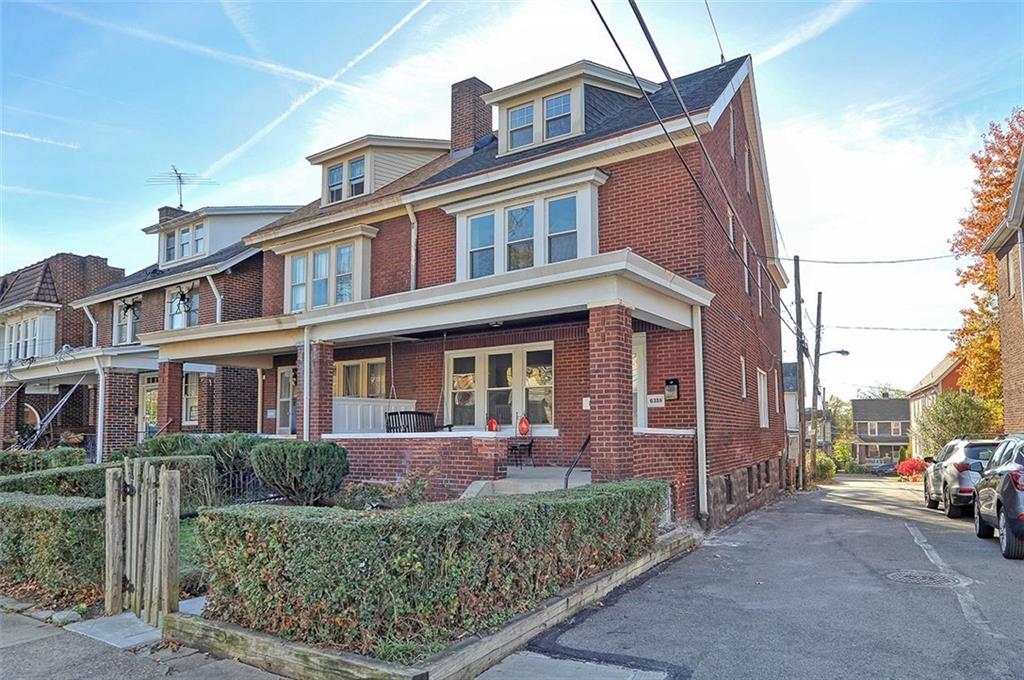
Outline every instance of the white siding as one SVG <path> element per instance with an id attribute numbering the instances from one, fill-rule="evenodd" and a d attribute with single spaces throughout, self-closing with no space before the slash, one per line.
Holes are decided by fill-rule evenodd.
<path id="1" fill-rule="evenodd" d="M 373 149 L 372 158 L 373 167 L 372 174 L 372 185 L 368 190 L 375 191 L 410 172 L 419 168 L 439 156 L 437 151 L 402 150 L 385 148 Z"/>

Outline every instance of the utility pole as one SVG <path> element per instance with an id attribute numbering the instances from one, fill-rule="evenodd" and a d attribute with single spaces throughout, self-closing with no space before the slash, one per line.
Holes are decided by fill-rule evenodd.
<path id="1" fill-rule="evenodd" d="M 819 386 L 819 371 L 821 328 L 822 294 L 820 290 L 817 294 L 817 309 L 815 339 L 812 378 L 812 391 L 811 424 L 812 433 L 811 438 L 811 472 L 816 478 L 817 466 L 817 410 Z"/>
<path id="2" fill-rule="evenodd" d="M 804 412 L 805 397 L 804 372 L 804 366 L 803 362 L 805 350 L 803 341 L 802 324 L 802 305 L 800 271 L 800 257 L 795 255 L 793 259 L 794 268 L 795 308 L 796 314 L 797 378 L 798 427 L 799 431 L 798 440 L 798 489 L 805 489 L 805 452 L 804 439 L 806 432 L 806 420 Z"/>

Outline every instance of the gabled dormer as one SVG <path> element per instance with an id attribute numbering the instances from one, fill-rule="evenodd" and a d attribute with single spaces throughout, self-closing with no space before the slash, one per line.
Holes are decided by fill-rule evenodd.
<path id="1" fill-rule="evenodd" d="M 447 140 L 367 135 L 306 157 L 311 164 L 320 166 L 322 171 L 321 205 L 326 206 L 369 194 L 448 152 L 450 146 Z"/>
<path id="2" fill-rule="evenodd" d="M 586 130 L 587 86 L 629 97 L 640 98 L 643 93 L 630 75 L 589 61 L 583 60 L 536 77 L 495 90 L 481 97 L 486 104 L 498 107 L 498 157 L 583 135 Z M 651 94 L 659 89 L 660 84 L 640 79 L 643 90 Z"/>

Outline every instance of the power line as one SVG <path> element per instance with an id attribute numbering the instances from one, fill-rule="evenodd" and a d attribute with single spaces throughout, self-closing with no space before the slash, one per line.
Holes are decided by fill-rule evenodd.
<path id="1" fill-rule="evenodd" d="M 826 325 L 825 328 L 848 330 L 883 331 L 900 332 L 954 332 L 960 329 L 950 328 L 924 327 L 896 327 L 874 326 L 833 325 Z"/>
<path id="2" fill-rule="evenodd" d="M 800 262 L 817 264 L 840 265 L 887 265 L 933 261 L 954 258 L 956 254 L 946 254 L 944 255 L 932 256 L 928 257 L 882 260 L 825 260 L 800 258 Z M 792 261 L 793 257 L 767 257 L 765 259 Z"/>
<path id="3" fill-rule="evenodd" d="M 710 23 L 714 33 L 720 52 L 720 63 L 724 63 L 726 60 L 724 53 L 724 49 L 716 26 L 708 0 L 704 0 L 705 5 Z"/>

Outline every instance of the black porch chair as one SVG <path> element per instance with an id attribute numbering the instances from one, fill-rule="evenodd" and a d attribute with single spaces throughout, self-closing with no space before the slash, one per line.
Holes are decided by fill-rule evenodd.
<path id="1" fill-rule="evenodd" d="M 385 425 L 387 433 L 414 433 L 433 432 L 443 430 L 452 431 L 453 425 L 449 424 L 437 426 L 434 414 L 430 412 L 411 411 L 385 412 Z"/>
<path id="2" fill-rule="evenodd" d="M 527 439 L 510 439 L 507 446 L 507 457 L 509 466 L 513 464 L 522 467 L 524 463 L 528 461 L 530 466 L 534 466 L 533 455 L 534 438 Z"/>

